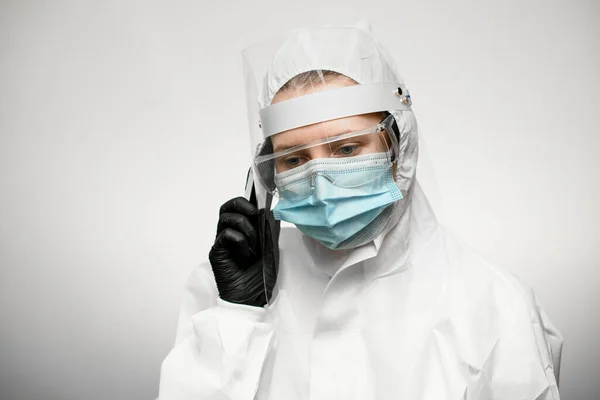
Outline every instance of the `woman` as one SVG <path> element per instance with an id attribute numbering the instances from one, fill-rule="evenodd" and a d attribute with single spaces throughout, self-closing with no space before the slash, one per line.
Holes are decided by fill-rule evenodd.
<path id="1" fill-rule="evenodd" d="M 531 291 L 507 273 L 488 264 L 440 227 L 415 177 L 417 157 L 417 129 L 409 94 L 398 75 L 392 59 L 363 27 L 326 27 L 295 31 L 274 46 L 274 53 L 261 46 L 246 51 L 250 128 L 255 158 L 249 184 L 254 186 L 253 195 L 229 200 L 221 209 L 216 239 L 209 255 L 210 262 L 199 267 L 191 277 L 180 317 L 176 345 L 162 364 L 159 399 L 504 399 L 559 400 L 558 379 L 562 339 L 537 304 Z M 269 63 L 256 62 L 256 54 L 268 54 Z M 279 220 L 294 224 L 296 228 L 279 228 Z M 253 87 L 257 74 L 263 87 Z"/>

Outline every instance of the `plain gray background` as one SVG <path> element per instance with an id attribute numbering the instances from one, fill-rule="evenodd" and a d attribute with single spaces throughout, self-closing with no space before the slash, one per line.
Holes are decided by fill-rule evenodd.
<path id="1" fill-rule="evenodd" d="M 160 365 L 173 343 L 182 288 L 193 267 L 204 260 L 213 240 L 219 205 L 229 198 L 242 194 L 249 158 L 241 49 L 298 26 L 371 21 L 376 36 L 394 53 L 413 98 L 415 110 L 437 180 L 435 206 L 447 226 L 494 263 L 514 272 L 535 289 L 543 305 L 565 337 L 561 382 L 563 400 L 599 399 L 598 366 L 600 362 L 598 303 L 600 230 L 599 137 L 600 8 L 598 1 L 408 1 L 404 0 L 286 1 L 23 1 L 0 1 L 0 400 L 153 399 L 157 393 Z"/>

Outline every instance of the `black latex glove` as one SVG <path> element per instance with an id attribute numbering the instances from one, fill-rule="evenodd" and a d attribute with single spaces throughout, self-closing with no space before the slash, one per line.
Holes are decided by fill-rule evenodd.
<path id="1" fill-rule="evenodd" d="M 222 205 L 217 230 L 216 240 L 209 253 L 209 259 L 212 266 L 220 298 L 230 302 L 260 307 L 266 304 L 267 298 L 271 298 L 277 275 L 278 267 L 278 249 L 279 223 L 273 219 L 271 212 L 263 209 L 259 211 L 256 206 L 243 197 L 238 197 L 228 201 Z"/>

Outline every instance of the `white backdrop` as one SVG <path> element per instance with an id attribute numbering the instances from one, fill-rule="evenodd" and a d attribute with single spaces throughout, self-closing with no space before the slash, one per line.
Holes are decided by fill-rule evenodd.
<path id="1" fill-rule="evenodd" d="M 534 289 L 565 338 L 561 383 L 564 400 L 591 400 L 600 396 L 598 369 L 600 358 L 598 303 L 600 228 L 599 130 L 600 8 L 598 1 L 564 0 L 483 2 L 413 1 L 404 0 L 284 1 L 23 1 L 0 1 L 0 400 L 154 399 L 157 392 L 160 364 L 173 344 L 178 309 L 184 283 L 193 267 L 204 260 L 212 243 L 219 206 L 229 198 L 242 194 L 249 157 L 240 49 L 295 27 L 327 23 L 353 23 L 359 19 L 371 20 L 376 34 L 395 54 L 415 103 L 414 107 L 437 176 L 439 196 L 445 224 L 494 263 L 515 272 Z"/>

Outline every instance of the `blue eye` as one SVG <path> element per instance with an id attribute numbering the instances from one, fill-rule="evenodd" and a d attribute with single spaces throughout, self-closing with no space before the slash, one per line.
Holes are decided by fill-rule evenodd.
<path id="1" fill-rule="evenodd" d="M 342 155 L 346 156 L 351 155 L 357 151 L 358 147 L 357 145 L 346 145 L 341 147 L 338 150 L 341 154 Z"/>

